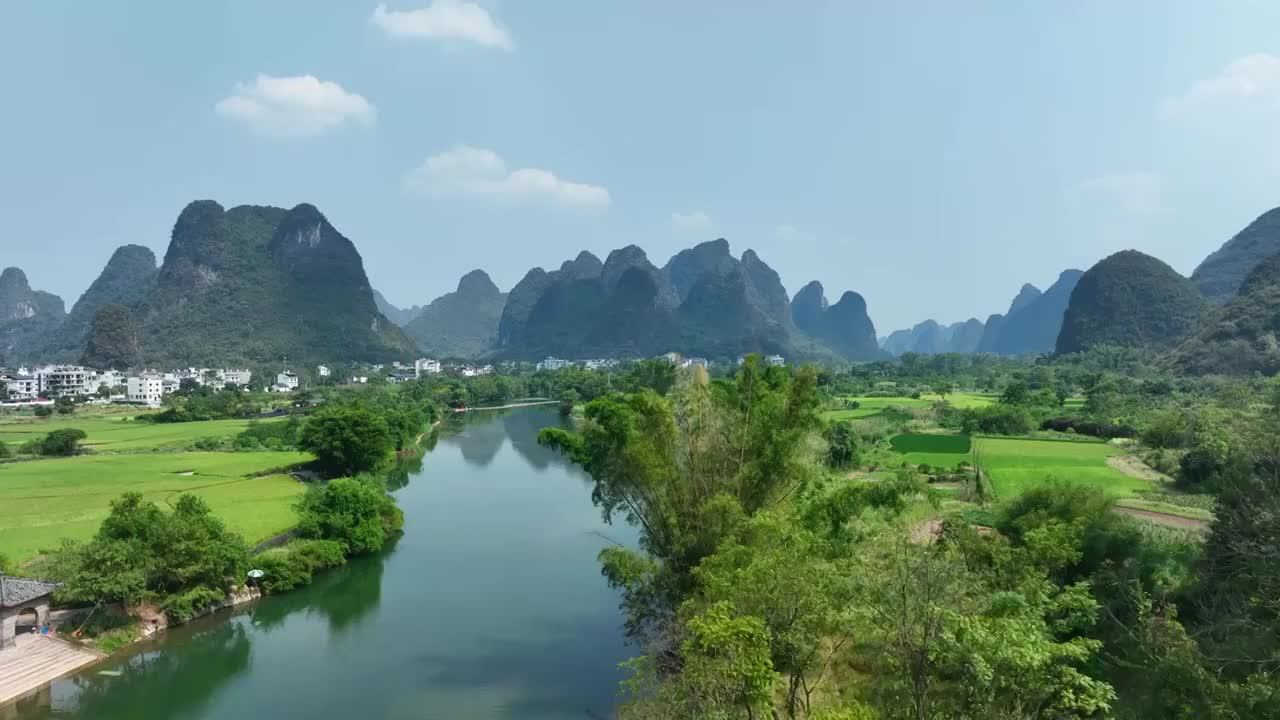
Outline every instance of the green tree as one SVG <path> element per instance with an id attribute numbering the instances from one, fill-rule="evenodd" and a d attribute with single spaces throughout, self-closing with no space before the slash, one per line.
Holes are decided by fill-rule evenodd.
<path id="1" fill-rule="evenodd" d="M 387 421 L 367 409 L 351 407 L 325 408 L 314 415 L 304 424 L 299 437 L 299 447 L 316 455 L 321 466 L 333 476 L 355 475 L 375 468 L 389 457 L 394 445 Z"/>
<path id="2" fill-rule="evenodd" d="M 858 457 L 857 435 L 849 421 L 836 421 L 828 424 L 824 432 L 827 445 L 825 460 L 827 466 L 836 470 L 842 470 L 857 465 Z"/>
<path id="3" fill-rule="evenodd" d="M 811 433 L 820 426 L 814 372 L 802 369 L 794 377 L 783 368 L 768 367 L 751 355 L 733 380 L 687 384 L 669 400 L 647 388 L 629 395 L 605 395 L 587 404 L 580 434 L 555 427 L 542 430 L 538 441 L 561 451 L 586 470 L 594 480 L 593 500 L 600 506 L 607 522 L 620 515 L 640 528 L 640 545 L 648 559 L 617 547 L 601 555 L 609 582 L 624 589 L 630 632 L 641 635 L 672 614 L 692 586 L 690 572 L 745 517 L 790 495 L 812 475 L 805 453 Z"/>
<path id="4" fill-rule="evenodd" d="M 69 397 L 64 397 L 55 398 L 54 409 L 57 414 L 68 415 L 75 413 L 75 405 L 73 400 Z"/>
<path id="5" fill-rule="evenodd" d="M 363 478 L 339 478 L 319 487 L 311 487 L 296 506 L 299 519 L 298 529 L 301 536 L 341 542 L 347 554 L 361 554 L 381 550 L 389 535 L 399 529 L 402 523 L 402 515 L 391 497 L 374 480 Z"/>
<path id="6" fill-rule="evenodd" d="M 776 676 L 770 658 L 768 632 L 759 618 L 739 614 L 730 602 L 719 602 L 687 620 L 688 636 L 681 645 L 682 669 L 677 677 L 664 682 L 654 658 L 646 656 L 625 664 L 636 674 L 626 684 L 641 701 L 627 716 L 635 718 L 687 718 L 691 720 L 727 720 L 731 718 L 764 719 L 770 717 Z"/>

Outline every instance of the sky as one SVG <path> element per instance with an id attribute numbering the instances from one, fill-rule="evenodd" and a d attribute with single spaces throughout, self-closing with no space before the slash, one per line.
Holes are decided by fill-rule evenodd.
<path id="1" fill-rule="evenodd" d="M 251 0 L 101 3 L 43 0 L 5 4 L 0 23 L 0 264 L 23 267 L 34 286 L 75 301 L 119 244 L 142 243 L 163 256 L 176 215 L 192 199 L 214 199 L 224 205 L 313 203 L 359 248 L 372 284 L 398 305 L 422 304 L 451 289 L 465 272 L 482 267 L 505 291 L 535 265 L 550 269 L 587 248 L 603 259 L 611 249 L 637 243 L 659 267 L 677 250 L 723 236 L 737 255 L 751 247 L 778 272 L 790 294 L 817 278 L 833 303 L 846 289 L 862 293 L 880 334 L 930 318 L 946 323 L 1003 311 L 1025 281 L 1045 289 L 1064 268 L 1086 268 L 1111 253 L 1131 247 L 1157 256 L 1183 273 L 1280 200 L 1280 3 L 1080 0 L 1072 3 L 779 1 L 519 2 L 512 0 Z"/>

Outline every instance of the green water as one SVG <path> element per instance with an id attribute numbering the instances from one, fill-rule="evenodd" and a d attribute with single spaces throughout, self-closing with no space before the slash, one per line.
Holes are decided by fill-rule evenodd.
<path id="1" fill-rule="evenodd" d="M 536 443 L 537 429 L 560 422 L 555 410 L 530 408 L 504 413 L 483 413 L 461 428 L 448 429 L 395 493 L 407 517 L 403 536 L 379 556 L 361 558 L 299 590 L 191 624 L 68 679 L 0 713 L 3 719 L 174 720 L 289 718 L 359 720 L 517 718 L 524 720 L 610 717 L 617 697 L 618 663 L 631 655 L 621 640 L 617 598 L 601 577 L 595 555 L 606 542 L 597 531 L 631 545 L 635 535 L 626 528 L 604 526 L 591 502 L 587 478 Z"/>

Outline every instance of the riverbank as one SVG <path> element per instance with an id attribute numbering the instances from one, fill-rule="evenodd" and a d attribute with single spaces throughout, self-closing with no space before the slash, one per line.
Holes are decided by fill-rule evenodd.
<path id="1" fill-rule="evenodd" d="M 486 406 L 472 407 L 454 408 L 454 413 L 460 413 L 476 411 L 513 409 L 558 404 L 559 401 L 548 399 L 541 399 L 524 402 L 511 403 L 497 406 Z"/>
<path id="2" fill-rule="evenodd" d="M 407 519 L 402 535 L 382 551 L 354 557 L 344 565 L 316 575 L 311 584 L 174 628 L 128 648 L 1 711 L 5 720 L 134 720 L 151 708 L 187 720 L 257 717 L 287 698 L 289 716 L 331 720 L 362 716 L 397 718 L 429 706 L 436 716 L 486 720 L 614 717 L 621 663 L 633 654 L 622 638 L 618 597 L 601 576 L 596 558 L 608 535 L 630 545 L 635 540 L 629 527 L 605 525 L 578 471 L 536 441 L 539 429 L 566 423 L 552 406 L 502 413 L 480 413 L 443 422 L 439 439 L 394 494 Z"/>

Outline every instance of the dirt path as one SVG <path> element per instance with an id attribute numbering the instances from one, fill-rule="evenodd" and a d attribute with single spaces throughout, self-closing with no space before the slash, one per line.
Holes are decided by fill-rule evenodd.
<path id="1" fill-rule="evenodd" d="M 1122 506 L 1117 505 L 1113 508 L 1116 512 L 1143 519 L 1165 526 L 1193 530 L 1201 532 L 1208 532 L 1210 524 L 1208 521 L 1149 510 Z"/>
<path id="2" fill-rule="evenodd" d="M 1117 454 L 1106 458 L 1107 465 L 1128 476 L 1153 482 L 1168 482 L 1170 478 L 1147 465 L 1134 456 Z"/>

